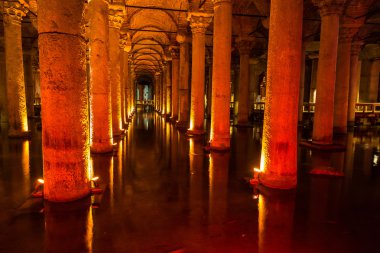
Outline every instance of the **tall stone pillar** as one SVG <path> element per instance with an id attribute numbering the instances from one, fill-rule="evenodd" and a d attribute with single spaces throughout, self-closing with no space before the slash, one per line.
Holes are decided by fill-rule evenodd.
<path id="1" fill-rule="evenodd" d="M 109 34 L 109 68 L 111 88 L 112 114 L 112 127 L 114 136 L 119 136 L 122 132 L 123 128 L 122 124 L 121 99 L 121 89 L 120 68 L 121 58 L 119 45 L 120 41 L 120 29 L 123 22 L 124 15 L 124 11 L 122 6 L 116 5 L 110 5 L 109 14 L 109 27 L 110 25 Z"/>
<path id="2" fill-rule="evenodd" d="M 250 71 L 249 61 L 250 53 L 252 47 L 253 41 L 248 38 L 240 38 L 237 42 L 237 46 L 239 51 L 240 59 L 239 83 L 238 86 L 238 105 L 237 122 L 238 126 L 248 126 L 249 108 L 249 93 L 250 75 L 249 71 Z"/>
<path id="3" fill-rule="evenodd" d="M 308 58 L 312 60 L 311 79 L 310 87 L 309 102 L 314 103 L 315 103 L 316 93 L 317 74 L 318 68 L 318 57 L 320 57 L 316 54 L 308 54 Z"/>
<path id="4" fill-rule="evenodd" d="M 206 110 L 207 114 L 207 119 L 210 119 L 211 117 L 212 92 L 212 57 L 206 57 L 207 69 L 207 89 L 206 93 L 207 97 L 207 106 Z"/>
<path id="5" fill-rule="evenodd" d="M 232 4 L 231 0 L 213 0 L 214 4 L 214 25 L 213 48 L 213 61 L 212 84 L 212 97 L 211 118 L 210 141 L 210 149 L 226 150 L 230 148 L 230 87 L 231 49 L 232 27 Z"/>
<path id="6" fill-rule="evenodd" d="M 6 81 L 7 93 L 8 125 L 8 137 L 28 137 L 29 134 L 28 129 L 27 106 L 24 75 L 22 43 L 21 21 L 27 12 L 28 4 L 23 1 L 5 1 L 0 4 L 3 10 L 4 37 L 5 51 Z"/>
<path id="7" fill-rule="evenodd" d="M 190 21 L 190 25 L 192 32 L 192 65 L 191 92 L 191 97 L 190 120 L 190 127 L 186 133 L 193 135 L 204 134 L 204 124 L 205 104 L 204 93 L 205 89 L 204 85 L 205 81 L 205 34 L 208 27 L 212 20 L 212 14 L 206 13 L 197 12 L 189 13 L 188 20 Z"/>
<path id="8" fill-rule="evenodd" d="M 302 41 L 303 0 L 286 1 L 280 0 L 271 0 L 271 13 L 269 31 L 267 87 L 266 94 L 263 133 L 261 160 L 261 183 L 268 187 L 283 189 L 287 189 L 295 187 L 297 183 L 297 149 L 298 145 L 297 136 L 298 114 L 298 101 L 300 81 Z"/>
<path id="9" fill-rule="evenodd" d="M 180 52 L 179 75 L 179 109 L 178 118 L 176 126 L 180 128 L 187 128 L 189 121 L 189 112 L 190 108 L 189 99 L 189 57 L 189 44 L 187 40 L 187 35 L 182 32 L 177 35 L 177 40 L 180 45 Z"/>
<path id="10" fill-rule="evenodd" d="M 302 126 L 303 118 L 303 106 L 304 102 L 305 84 L 305 72 L 306 58 L 305 43 L 302 44 L 301 63 L 300 83 L 299 96 L 298 115 L 298 121 Z"/>
<path id="11" fill-rule="evenodd" d="M 132 79 L 132 64 L 133 62 L 131 57 L 129 54 L 128 61 L 128 77 L 126 80 L 127 99 L 128 121 L 132 120 L 131 119 L 132 112 L 133 108 L 133 98 Z"/>
<path id="12" fill-rule="evenodd" d="M 113 148 L 112 129 L 111 91 L 109 75 L 109 53 L 108 49 L 109 45 L 109 29 L 108 25 L 109 21 L 108 15 L 109 7 L 108 2 L 104 0 L 92 0 L 89 4 L 88 8 L 89 22 L 89 38 L 90 56 L 89 54 L 91 71 L 90 86 L 90 99 L 91 141 L 91 152 L 98 153 L 102 153 L 111 152 Z"/>
<path id="13" fill-rule="evenodd" d="M 378 58 L 377 58 L 372 61 L 370 70 L 369 89 L 368 97 L 370 103 L 374 103 L 378 102 L 378 96 L 379 84 L 380 64 L 380 59 Z"/>
<path id="14" fill-rule="evenodd" d="M 350 71 L 350 67 L 351 45 L 353 36 L 355 35 L 359 28 L 357 24 L 343 23 L 340 29 L 338 49 L 337 65 L 336 82 L 335 94 L 334 103 L 334 132 L 343 134 L 347 133 L 348 102 L 349 93 Z"/>
<path id="15" fill-rule="evenodd" d="M 179 52 L 178 47 L 171 47 L 172 65 L 172 102 L 171 107 L 172 105 L 171 114 L 171 118 L 172 122 L 176 122 L 178 118 L 178 101 L 179 101 L 178 97 L 179 77 Z"/>
<path id="16" fill-rule="evenodd" d="M 128 88 L 129 78 L 129 53 L 132 47 L 130 35 L 128 34 L 122 34 L 120 43 L 122 50 L 121 55 L 123 66 L 122 64 L 121 70 L 122 75 L 121 73 L 122 78 L 121 79 L 121 83 L 122 103 L 121 108 L 122 106 L 122 120 L 125 127 L 127 127 L 128 121 L 129 111 L 129 107 L 128 107 L 130 100 L 128 92 L 129 92 L 129 86 Z"/>
<path id="17" fill-rule="evenodd" d="M 337 55 L 339 28 L 339 19 L 343 9 L 344 0 L 336 0 L 332 1 L 322 0 L 312 0 L 319 8 L 322 21 L 321 26 L 320 43 L 319 58 L 317 74 L 317 83 L 316 87 L 317 93 L 314 117 L 313 133 L 312 137 L 313 143 L 327 145 L 332 144 L 333 132 L 334 104 L 334 97 L 336 74 Z"/>
<path id="18" fill-rule="evenodd" d="M 161 82 L 161 72 L 156 72 L 155 75 L 155 107 L 157 112 L 160 112 L 161 96 L 160 92 Z"/>
<path id="19" fill-rule="evenodd" d="M 166 110 L 165 114 L 166 117 L 170 117 L 171 113 L 172 99 L 172 89 L 171 72 L 171 66 L 170 62 L 168 62 L 167 67 L 167 69 L 165 73 L 166 87 Z"/>
<path id="20" fill-rule="evenodd" d="M 86 41 L 82 33 L 84 25 L 84 1 L 70 0 L 65 1 L 57 0 L 39 0 L 38 16 L 44 18 L 38 19 L 39 37 L 39 52 L 41 85 L 42 113 L 42 141 L 44 176 L 44 198 L 50 201 L 59 202 L 77 200 L 90 194 L 90 182 L 89 159 L 90 155 L 89 132 L 88 96 L 86 70 Z"/>
<path id="21" fill-rule="evenodd" d="M 357 41 L 352 43 L 351 47 L 350 66 L 350 80 L 349 91 L 348 112 L 348 125 L 350 126 L 354 126 L 355 122 L 355 106 L 357 101 L 359 89 L 359 82 L 360 74 L 359 67 L 360 69 L 359 60 L 359 56 L 363 43 L 364 42 Z"/>
<path id="22" fill-rule="evenodd" d="M 166 105 L 167 93 L 166 95 L 167 89 L 167 85 L 166 72 L 168 71 L 167 62 L 165 62 L 162 68 L 162 76 L 161 95 L 161 115 L 164 116 L 166 115 Z"/>

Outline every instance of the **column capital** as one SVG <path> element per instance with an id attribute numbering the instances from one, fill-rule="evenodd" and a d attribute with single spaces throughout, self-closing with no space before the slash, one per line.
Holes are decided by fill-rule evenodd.
<path id="1" fill-rule="evenodd" d="M 186 31 L 181 29 L 179 30 L 178 31 L 178 32 L 176 36 L 176 41 L 181 44 L 184 43 L 186 43 L 188 40 L 188 35 Z"/>
<path id="2" fill-rule="evenodd" d="M 364 42 L 362 41 L 356 40 L 352 42 L 351 47 L 351 55 L 357 55 L 355 56 L 359 55 L 361 51 L 364 44 Z"/>
<path id="3" fill-rule="evenodd" d="M 341 15 L 343 12 L 344 8 L 344 4 L 346 0 L 312 0 L 313 4 L 319 8 L 321 17 L 322 16 L 334 15 Z"/>
<path id="4" fill-rule="evenodd" d="M 213 14 L 204 12 L 189 12 L 188 15 L 187 20 L 190 22 L 190 26 L 193 34 L 195 33 L 199 33 L 203 34 L 206 32 L 207 28 L 211 22 L 213 18 Z"/>
<path id="5" fill-rule="evenodd" d="M 0 6 L 3 10 L 3 14 L 4 22 L 5 24 L 10 23 L 18 24 L 21 25 L 21 21 L 28 11 L 29 6 L 24 0 L 20 0 L 18 1 L 3 1 L 0 5 Z"/>
<path id="6" fill-rule="evenodd" d="M 109 5 L 109 26 L 112 28 L 120 29 L 123 23 L 124 19 L 124 10 L 125 10 L 123 6 L 115 5 L 111 5 L 113 4 Z"/>
<path id="7" fill-rule="evenodd" d="M 179 57 L 179 47 L 177 46 L 170 46 L 169 50 L 171 54 L 173 60 L 174 59 L 178 59 Z"/>
<path id="8" fill-rule="evenodd" d="M 213 5 L 217 4 L 226 3 L 232 4 L 232 0 L 213 0 L 211 1 L 215 4 Z"/>
<path id="9" fill-rule="evenodd" d="M 251 38 L 243 37 L 239 37 L 236 41 L 236 47 L 238 48 L 240 56 L 241 55 L 245 55 L 250 54 L 250 52 L 253 46 L 254 42 L 255 41 Z"/>
<path id="10" fill-rule="evenodd" d="M 129 33 L 123 33 L 122 35 L 121 33 L 120 43 L 120 45 L 119 43 L 121 49 L 122 49 L 126 52 L 130 52 L 132 47 L 132 43 L 131 38 Z"/>

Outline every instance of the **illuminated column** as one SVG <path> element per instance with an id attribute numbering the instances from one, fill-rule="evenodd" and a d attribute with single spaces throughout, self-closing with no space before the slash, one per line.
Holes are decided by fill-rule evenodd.
<path id="1" fill-rule="evenodd" d="M 130 81 L 129 74 L 129 53 L 132 47 L 131 44 L 130 34 L 123 34 L 121 38 L 121 46 L 123 50 L 121 52 L 123 60 L 123 64 L 122 68 L 123 78 L 121 79 L 122 87 L 121 85 L 122 91 L 122 97 L 124 97 L 122 105 L 121 104 L 122 108 L 123 114 L 122 113 L 123 122 L 125 126 L 128 124 L 129 108 L 130 99 L 128 94 L 129 90 L 129 79 Z"/>
<path id="2" fill-rule="evenodd" d="M 155 75 L 155 97 L 156 111 L 158 111 L 159 113 L 160 107 L 160 94 L 161 78 L 161 74 L 160 72 L 156 72 Z"/>
<path id="3" fill-rule="evenodd" d="M 380 59 L 378 58 L 377 58 L 372 61 L 370 71 L 369 89 L 368 94 L 369 102 L 372 103 L 376 103 L 378 100 L 379 79 L 380 65 Z"/>
<path id="4" fill-rule="evenodd" d="M 204 134 L 204 121 L 205 101 L 204 96 L 205 90 L 204 86 L 205 78 L 205 34 L 208 27 L 212 20 L 212 14 L 206 13 L 197 12 L 189 13 L 188 20 L 190 21 L 190 25 L 192 32 L 192 55 L 191 98 L 190 121 L 190 127 L 187 132 L 189 134 Z"/>
<path id="5" fill-rule="evenodd" d="M 213 0 L 214 4 L 214 25 L 213 48 L 213 61 L 212 84 L 211 118 L 210 141 L 210 148 L 214 149 L 225 150 L 230 148 L 230 86 L 231 50 L 232 28 L 232 4 L 231 0 Z"/>
<path id="6" fill-rule="evenodd" d="M 187 128 L 189 120 L 189 112 L 190 108 L 189 101 L 189 58 L 189 44 L 187 40 L 187 35 L 182 32 L 177 35 L 177 40 L 180 45 L 180 52 L 179 75 L 179 109 L 178 118 L 176 126 L 180 128 Z"/>
<path id="7" fill-rule="evenodd" d="M 303 0 L 286 1 L 280 0 L 271 0 L 271 10 L 268 51 L 268 65 L 266 97 L 264 119 L 261 161 L 261 183 L 269 187 L 283 189 L 287 189 L 295 187 L 297 183 L 297 147 L 298 101 L 300 81 L 302 46 L 302 34 Z"/>
<path id="8" fill-rule="evenodd" d="M 132 82 L 133 84 L 132 73 L 132 67 L 133 61 L 131 57 L 131 55 L 129 55 L 128 60 L 129 67 L 128 70 L 128 79 L 126 80 L 127 98 L 128 117 L 129 122 L 131 119 L 132 112 L 133 108 L 133 91 L 132 86 L 133 88 Z"/>
<path id="9" fill-rule="evenodd" d="M 22 42 L 21 21 L 28 10 L 28 4 L 23 1 L 19 2 L 4 1 L 0 6 L 3 10 L 4 38 L 5 49 L 6 83 L 7 94 L 8 124 L 9 128 L 8 133 L 8 137 L 28 137 L 29 134 L 28 129 L 27 108 L 26 103 L 26 96 L 24 76 Z"/>
<path id="10" fill-rule="evenodd" d="M 88 96 L 86 70 L 86 41 L 83 35 L 83 29 L 84 1 L 70 0 L 65 1 L 57 0 L 39 1 L 38 16 L 45 18 L 38 20 L 39 36 L 39 49 L 42 109 L 42 141 L 44 176 L 44 198 L 50 201 L 58 202 L 71 201 L 85 197 L 90 194 L 89 167 L 90 148 L 89 143 L 89 123 Z"/>
<path id="11" fill-rule="evenodd" d="M 103 0 L 92 0 L 89 4 L 88 8 L 89 10 L 89 23 L 90 27 L 89 32 L 90 62 L 91 77 L 90 80 L 90 96 L 91 130 L 91 152 L 98 153 L 102 153 L 111 152 L 113 148 L 112 131 L 111 93 L 109 76 L 108 63 L 109 56 L 108 47 L 109 43 L 108 12 L 109 7 L 107 1 Z"/>
<path id="12" fill-rule="evenodd" d="M 352 24 L 342 24 L 340 29 L 338 49 L 337 66 L 336 80 L 336 84 L 334 102 L 334 132 L 339 133 L 346 133 L 347 131 L 348 103 L 349 90 L 350 74 L 350 67 L 351 45 L 353 36 L 354 36 L 360 27 Z"/>
<path id="13" fill-rule="evenodd" d="M 172 102 L 171 107 L 172 105 L 171 116 L 171 120 L 175 123 L 178 118 L 178 100 L 179 102 L 178 96 L 179 76 L 179 52 L 178 47 L 171 47 L 172 65 Z"/>
<path id="14" fill-rule="evenodd" d="M 172 99 L 172 90 L 171 73 L 171 66 L 170 62 L 168 62 L 167 67 L 167 69 L 165 73 L 166 87 L 166 110 L 165 114 L 166 117 L 170 117 L 171 113 Z"/>
<path id="15" fill-rule="evenodd" d="M 319 7 L 322 21 L 321 26 L 320 43 L 319 58 L 317 74 L 317 82 L 316 87 L 317 93 L 314 117 L 313 132 L 312 138 L 314 143 L 319 144 L 332 144 L 333 130 L 334 106 L 334 95 L 336 75 L 337 54 L 339 29 L 339 22 L 340 14 L 342 13 L 344 0 L 326 1 L 328 0 L 313 0 L 315 4 Z"/>
<path id="16" fill-rule="evenodd" d="M 298 115 L 298 121 L 301 125 L 302 124 L 303 118 L 303 105 L 304 101 L 305 85 L 305 70 L 306 58 L 305 43 L 302 44 L 301 63 L 301 70 L 299 96 Z"/>
<path id="17" fill-rule="evenodd" d="M 120 50 L 119 46 L 120 38 L 120 30 L 123 20 L 123 7 L 116 5 L 110 5 L 109 16 L 109 27 L 110 25 L 109 33 L 109 68 L 111 88 L 112 118 L 112 127 L 114 136 L 119 136 L 122 132 L 122 126 L 121 103 L 121 96 L 120 63 Z"/>
<path id="18" fill-rule="evenodd" d="M 167 88 L 167 84 L 166 73 L 168 70 L 167 63 L 166 61 L 162 67 L 162 76 L 161 95 L 161 115 L 165 116 L 166 114 L 166 104 L 167 94 L 166 95 Z"/>
<path id="19" fill-rule="evenodd" d="M 250 71 L 249 62 L 249 56 L 253 41 L 248 38 L 240 38 L 237 42 L 237 46 L 239 51 L 240 59 L 240 66 L 238 92 L 238 104 L 237 125 L 244 126 L 248 125 L 249 109 L 249 90 L 250 76 L 249 69 Z"/>
<path id="20" fill-rule="evenodd" d="M 353 126 L 355 122 L 355 106 L 357 101 L 359 89 L 360 69 L 361 65 L 359 63 L 359 54 L 361 50 L 363 43 L 364 42 L 356 41 L 352 43 L 351 50 L 350 71 L 350 81 L 349 92 L 348 113 L 348 124 L 349 126 Z"/>

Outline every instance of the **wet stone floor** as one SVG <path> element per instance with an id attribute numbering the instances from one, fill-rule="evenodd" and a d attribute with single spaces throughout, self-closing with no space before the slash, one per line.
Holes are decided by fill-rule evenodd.
<path id="1" fill-rule="evenodd" d="M 122 252 L 135 253 L 239 252 L 297 253 L 332 252 L 337 253 L 380 252 L 380 193 L 379 128 L 358 128 L 343 138 L 347 146 L 345 152 L 328 153 L 299 148 L 298 188 L 292 191 L 275 191 L 263 188 L 253 189 L 247 181 L 252 175 L 252 169 L 260 165 L 261 127 L 232 129 L 231 152 L 206 154 L 203 148 L 206 139 L 189 139 L 155 113 L 138 111 L 125 137 L 118 142 L 118 151 L 113 155 L 92 155 L 91 162 L 94 174 L 100 177 L 99 184 L 104 190 L 103 195 L 96 195 L 73 203 L 55 204 L 29 197 L 37 179 L 42 177 L 41 130 L 32 122 L 32 137 L 30 141 L 7 139 L 6 126 L 2 125 L 0 135 L 0 252 Z M 314 175 L 309 172 L 313 170 L 324 170 L 344 173 L 344 177 Z"/>

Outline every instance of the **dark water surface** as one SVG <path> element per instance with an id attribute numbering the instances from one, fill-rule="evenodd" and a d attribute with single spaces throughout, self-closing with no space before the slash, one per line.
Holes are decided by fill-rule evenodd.
<path id="1" fill-rule="evenodd" d="M 72 203 L 60 204 L 45 203 L 41 200 L 29 198 L 37 179 L 42 177 L 41 132 L 34 127 L 32 141 L 10 140 L 6 137 L 5 126 L 1 126 L 0 149 L 0 252 L 166 252 L 266 252 L 270 253 L 305 252 L 333 252 L 337 253 L 380 252 L 380 187 L 379 128 L 358 128 L 343 138 L 347 146 L 346 152 L 330 153 L 299 149 L 299 165 L 298 188 L 293 191 L 275 191 L 262 188 L 254 191 L 247 182 L 247 178 L 251 177 L 253 168 L 260 165 L 261 127 L 232 129 L 232 152 L 206 154 L 203 149 L 205 139 L 189 139 L 160 117 L 152 113 L 138 112 L 126 136 L 118 142 L 118 152 L 114 155 L 92 155 L 92 163 L 94 174 L 100 177 L 100 186 L 105 189 L 103 194 Z M 333 170 L 343 172 L 345 177 L 332 177 L 309 175 L 311 169 Z"/>

